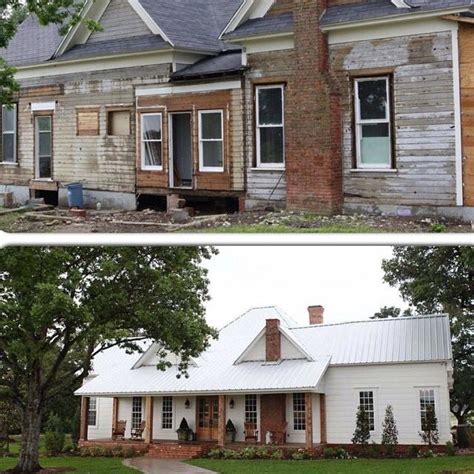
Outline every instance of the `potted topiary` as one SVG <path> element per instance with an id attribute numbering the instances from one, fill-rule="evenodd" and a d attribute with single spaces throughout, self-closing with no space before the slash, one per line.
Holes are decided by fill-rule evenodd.
<path id="1" fill-rule="evenodd" d="M 235 442 L 236 434 L 236 428 L 230 418 L 227 422 L 226 427 L 226 441 L 229 442 Z"/>
<path id="2" fill-rule="evenodd" d="M 186 419 L 184 418 L 183 418 L 177 431 L 179 441 L 189 441 L 191 437 L 192 433 L 192 430 L 190 429 Z"/>

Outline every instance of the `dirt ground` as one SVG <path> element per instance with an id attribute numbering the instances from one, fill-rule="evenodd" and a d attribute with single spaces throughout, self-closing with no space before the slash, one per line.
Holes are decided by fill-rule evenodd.
<path id="1" fill-rule="evenodd" d="M 13 233 L 148 233 L 191 232 L 246 233 L 296 233 L 300 232 L 313 233 L 427 233 L 442 232 L 465 233 L 474 231 L 472 224 L 443 219 L 394 217 L 359 215 L 342 215 L 327 217 L 301 212 L 249 212 L 241 214 L 199 215 L 182 224 L 174 223 L 167 214 L 149 209 L 134 212 L 116 211 L 88 211 L 85 218 L 73 216 L 69 210 L 51 209 L 18 212 L 0 211 L 0 230 Z"/>

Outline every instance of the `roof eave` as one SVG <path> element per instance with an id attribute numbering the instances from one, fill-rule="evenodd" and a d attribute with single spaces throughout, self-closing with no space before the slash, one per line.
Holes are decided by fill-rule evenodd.
<path id="1" fill-rule="evenodd" d="M 249 36 L 241 35 L 243 36 L 233 36 L 224 38 L 225 41 L 231 43 L 242 43 L 261 40 L 264 39 L 274 39 L 290 37 L 294 37 L 294 31 L 286 31 L 275 33 L 265 33 Z"/>

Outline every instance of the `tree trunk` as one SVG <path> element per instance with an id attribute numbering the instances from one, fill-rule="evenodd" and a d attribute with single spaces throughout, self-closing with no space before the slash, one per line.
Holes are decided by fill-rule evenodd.
<path id="1" fill-rule="evenodd" d="M 29 390 L 27 403 L 23 411 L 22 430 L 22 437 L 20 455 L 18 463 L 12 472 L 19 473 L 35 473 L 42 469 L 39 463 L 39 442 L 42 417 L 42 406 L 41 397 L 34 387 L 30 387 Z"/>

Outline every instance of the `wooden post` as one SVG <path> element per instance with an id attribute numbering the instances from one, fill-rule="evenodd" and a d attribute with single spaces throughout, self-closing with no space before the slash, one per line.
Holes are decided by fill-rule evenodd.
<path id="1" fill-rule="evenodd" d="M 306 449 L 313 449 L 313 410 L 312 397 L 312 393 L 305 393 L 305 423 L 306 427 L 305 432 L 305 445 Z"/>
<path id="2" fill-rule="evenodd" d="M 219 395 L 218 406 L 218 446 L 223 447 L 225 446 L 226 432 L 226 406 L 225 408 L 226 399 L 225 395 Z"/>
<path id="3" fill-rule="evenodd" d="M 326 414 L 326 398 L 325 394 L 320 394 L 320 429 L 321 437 L 320 441 L 322 445 L 327 443 L 327 435 Z"/>
<path id="4" fill-rule="evenodd" d="M 88 439 L 88 422 L 89 402 L 89 398 L 87 397 L 81 397 L 81 401 L 80 424 L 80 441 L 87 441 Z"/>
<path id="5" fill-rule="evenodd" d="M 113 439 L 113 434 L 117 427 L 118 416 L 119 408 L 119 398 L 115 397 L 113 399 L 112 422 L 112 437 Z"/>
<path id="6" fill-rule="evenodd" d="M 153 405 L 154 401 L 153 397 L 146 397 L 145 402 L 145 417 L 146 423 L 145 427 L 144 436 L 145 443 L 149 444 L 152 443 L 153 437 Z"/>

